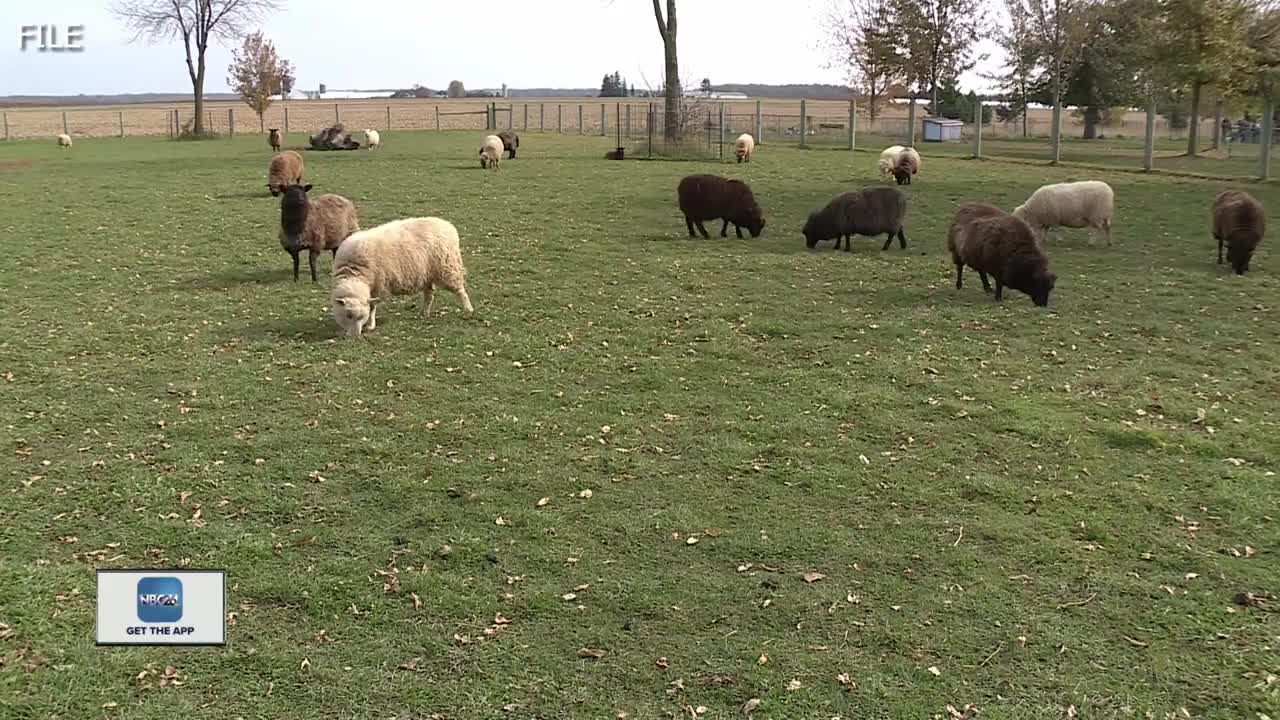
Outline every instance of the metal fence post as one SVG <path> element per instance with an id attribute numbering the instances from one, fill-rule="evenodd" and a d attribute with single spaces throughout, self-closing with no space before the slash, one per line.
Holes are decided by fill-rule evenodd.
<path id="1" fill-rule="evenodd" d="M 848 147 L 851 151 L 855 149 L 856 141 L 856 100 L 850 100 L 849 109 Z"/>
<path id="2" fill-rule="evenodd" d="M 235 132 L 234 119 L 234 108 L 228 108 L 228 133 L 230 137 L 234 137 Z"/>
<path id="3" fill-rule="evenodd" d="M 807 132 L 808 128 L 807 121 L 807 107 L 806 100 L 802 99 L 800 103 L 801 122 L 800 123 L 800 140 L 799 144 L 802 148 L 806 146 L 807 140 Z"/>
<path id="4" fill-rule="evenodd" d="M 121 110 L 118 114 L 118 119 L 119 135 L 121 138 L 125 137 L 125 133 L 123 115 Z"/>
<path id="5" fill-rule="evenodd" d="M 1270 163 L 1273 146 L 1275 106 L 1274 99 L 1274 88 L 1268 87 L 1264 97 L 1264 111 L 1262 127 L 1263 135 L 1261 139 L 1260 158 L 1260 168 L 1259 177 L 1264 180 L 1271 178 Z"/>
<path id="6" fill-rule="evenodd" d="M 723 101 L 719 103 L 718 109 L 719 143 L 718 155 L 722 160 L 724 155 L 725 135 L 724 110 L 724 105 Z"/>
<path id="7" fill-rule="evenodd" d="M 756 100 L 755 117 L 755 137 L 754 139 L 757 144 L 763 144 L 763 127 L 762 123 L 763 119 L 762 112 L 762 104 L 760 100 Z"/>
<path id="8" fill-rule="evenodd" d="M 909 100 L 908 119 L 908 139 L 907 141 L 908 147 L 914 147 L 916 135 L 916 105 L 914 92 Z"/>
<path id="9" fill-rule="evenodd" d="M 1144 155 L 1143 164 L 1143 169 L 1148 172 L 1152 170 L 1154 166 L 1154 150 L 1155 136 L 1156 106 L 1154 96 L 1150 96 L 1148 100 L 1146 115 Z"/>
<path id="10" fill-rule="evenodd" d="M 983 114 L 983 106 L 980 96 L 975 101 L 975 129 L 973 157 L 979 160 L 982 156 L 982 136 Z"/>
<path id="11" fill-rule="evenodd" d="M 631 106 L 629 103 L 626 107 L 625 128 L 625 133 L 628 140 L 631 136 Z"/>

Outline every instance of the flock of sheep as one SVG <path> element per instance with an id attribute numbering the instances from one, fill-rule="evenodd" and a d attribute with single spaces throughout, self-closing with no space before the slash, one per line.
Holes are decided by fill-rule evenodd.
<path id="1" fill-rule="evenodd" d="M 267 186 L 273 196 L 282 196 L 279 241 L 293 259 L 294 279 L 298 280 L 301 252 L 307 250 L 312 282 L 318 281 L 315 258 L 327 250 L 334 256 L 331 310 L 339 326 L 354 338 L 376 327 L 377 302 L 391 295 L 423 293 L 425 315 L 430 316 L 434 289 L 439 286 L 456 294 L 468 318 L 474 310 L 467 292 L 457 229 L 450 222 L 434 217 L 402 219 L 361 231 L 353 202 L 337 194 L 307 195 L 313 186 L 303 183 L 303 157 L 295 151 L 279 151 L 279 134 L 272 131 L 268 142 L 276 153 L 270 161 Z M 956 288 L 961 289 L 965 266 L 977 272 L 985 290 L 1001 301 L 1005 287 L 1026 293 L 1037 306 L 1046 306 L 1056 281 L 1045 250 L 1047 232 L 1054 227 L 1085 228 L 1102 233 L 1110 246 L 1115 194 L 1105 181 L 1082 181 L 1043 185 L 1010 213 L 989 204 L 973 203 L 959 207 L 947 233 L 946 247 L 956 268 Z M 888 250 L 895 238 L 905 250 L 907 198 L 899 188 L 882 186 L 843 193 L 809 215 L 802 229 L 808 249 L 830 240 L 850 251 L 852 236 L 887 236 L 882 250 Z M 744 228 L 754 238 L 762 233 L 767 221 L 747 183 L 707 173 L 685 176 L 677 186 L 678 203 L 690 237 L 710 238 L 705 221 L 722 220 L 720 237 L 727 237 L 729 224 L 742 239 Z M 1212 206 L 1212 232 L 1218 243 L 1218 264 L 1224 263 L 1223 250 L 1237 275 L 1246 272 L 1253 252 L 1266 230 L 1262 205 L 1246 192 L 1228 191 L 1217 194 Z M 878 164 L 882 176 L 892 175 L 899 185 L 910 184 L 922 167 L 921 157 L 913 147 L 892 146 L 881 153 Z M 515 159 L 520 137 L 510 130 L 484 137 L 479 150 L 480 168 L 497 170 L 504 154 Z M 744 133 L 734 142 L 737 162 L 750 162 L 756 152 L 753 136 Z M 377 130 L 365 130 L 366 148 L 380 146 Z"/>

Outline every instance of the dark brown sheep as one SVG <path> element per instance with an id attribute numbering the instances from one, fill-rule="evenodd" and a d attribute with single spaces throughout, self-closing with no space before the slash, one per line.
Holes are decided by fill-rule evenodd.
<path id="1" fill-rule="evenodd" d="M 1240 191 L 1224 191 L 1216 196 L 1212 209 L 1213 235 L 1218 242 L 1218 252 L 1217 263 L 1222 265 L 1224 244 L 1227 250 L 1227 256 L 1236 274 L 1241 275 L 1248 270 L 1251 256 L 1265 234 L 1265 215 L 1262 205 L 1250 194 Z"/>
<path id="2" fill-rule="evenodd" d="M 281 147 L 281 136 L 278 128 L 272 128 L 268 130 L 269 134 L 268 139 L 269 144 L 273 151 L 279 152 Z"/>
<path id="3" fill-rule="evenodd" d="M 907 207 L 906 198 L 900 190 L 888 187 L 874 187 L 842 194 L 832 200 L 823 208 L 810 214 L 802 230 L 808 248 L 813 249 L 819 242 L 834 239 L 836 249 L 840 248 L 840 242 L 843 237 L 846 252 L 851 250 L 851 235 L 875 236 L 885 233 L 887 238 L 882 250 L 887 250 L 896 235 L 901 247 L 905 250 L 907 240 L 903 225 Z"/>
<path id="4" fill-rule="evenodd" d="M 620 147 L 606 152 L 604 158 L 607 160 L 623 160 L 625 157 L 625 153 L 623 148 Z"/>
<path id="5" fill-rule="evenodd" d="M 508 157 L 512 159 L 516 158 L 516 152 L 519 145 L 519 136 L 514 130 L 503 130 L 496 135 L 502 140 L 504 151 L 508 153 Z"/>
<path id="6" fill-rule="evenodd" d="M 1046 306 L 1057 277 L 1048 269 L 1048 259 L 1037 243 L 1035 233 L 1024 221 L 998 208 L 983 204 L 966 204 L 958 210 L 948 231 L 947 246 L 956 268 L 956 288 L 962 288 L 963 267 L 967 265 L 978 272 L 985 291 L 990 292 L 989 274 L 995 279 L 995 300 L 1002 300 L 1002 290 L 1006 286 L 1029 294 L 1036 306 Z"/>
<path id="7" fill-rule="evenodd" d="M 704 238 L 710 237 L 702 222 L 708 220 L 723 219 L 721 237 L 727 237 L 727 228 L 730 223 L 734 224 L 737 236 L 742 239 L 742 228 L 746 227 L 752 238 L 758 237 L 765 226 L 765 218 L 748 185 L 740 181 L 707 174 L 686 176 L 678 185 L 678 195 L 679 207 L 684 215 L 690 237 L 695 237 L 695 225 Z"/>

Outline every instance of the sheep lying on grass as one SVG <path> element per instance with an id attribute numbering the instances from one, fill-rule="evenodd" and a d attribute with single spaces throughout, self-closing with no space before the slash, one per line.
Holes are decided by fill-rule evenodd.
<path id="1" fill-rule="evenodd" d="M 982 204 L 966 204 L 958 210 L 948 231 L 947 246 L 956 268 L 956 288 L 961 290 L 963 269 L 967 265 L 978 272 L 985 291 L 991 292 L 988 273 L 995 279 L 995 300 L 1002 300 L 1002 290 L 1006 286 L 1029 294 L 1036 306 L 1046 306 L 1057 277 L 1048 269 L 1048 259 L 1038 243 L 1033 231 L 1024 221 L 993 206 Z"/>
<path id="2" fill-rule="evenodd" d="M 488 135 L 483 140 L 479 152 L 481 169 L 491 168 L 495 170 L 499 168 L 500 163 L 503 152 L 503 144 L 501 139 L 496 135 Z"/>
<path id="3" fill-rule="evenodd" d="M 735 140 L 735 153 L 738 163 L 746 162 L 750 162 L 754 151 L 755 143 L 754 139 L 749 133 L 743 133 Z"/>
<path id="4" fill-rule="evenodd" d="M 727 237 L 727 228 L 730 223 L 734 224 L 737 237 L 742 238 L 742 228 L 746 227 L 753 238 L 758 237 L 766 225 L 763 213 L 748 185 L 742 182 L 713 175 L 700 174 L 686 177 L 678 184 L 678 204 L 685 217 L 689 236 L 695 237 L 695 224 L 704 239 L 710 237 L 702 222 L 708 220 L 723 219 L 721 237 Z"/>
<path id="5" fill-rule="evenodd" d="M 508 157 L 513 160 L 516 156 L 516 152 L 519 146 L 519 136 L 514 130 L 504 130 L 497 135 L 502 142 L 504 147 L 504 151 L 509 153 Z"/>
<path id="6" fill-rule="evenodd" d="M 292 257 L 294 281 L 299 279 L 299 255 L 302 249 L 308 249 L 310 270 L 312 281 L 317 283 L 316 260 L 321 251 L 328 250 L 336 256 L 337 250 L 346 238 L 359 230 L 355 207 L 349 199 L 335 194 L 325 194 L 312 199 L 306 197 L 312 186 L 293 184 L 284 188 L 281 203 L 281 225 L 279 238 L 282 246 Z"/>
<path id="7" fill-rule="evenodd" d="M 281 135 L 278 128 L 268 129 L 268 142 L 273 151 L 279 152 L 281 147 Z"/>
<path id="8" fill-rule="evenodd" d="M 842 194 L 833 199 L 823 208 L 810 214 L 802 230 L 808 248 L 813 249 L 818 242 L 834 239 L 836 249 L 840 248 L 840 242 L 843 237 L 846 251 L 851 251 L 850 240 L 852 235 L 875 236 L 885 232 L 887 238 L 882 250 L 887 250 L 896 235 L 901 247 L 905 250 L 907 241 L 903 225 L 907 207 L 906 198 L 900 190 L 888 187 L 875 187 Z"/>
<path id="9" fill-rule="evenodd" d="M 368 149 L 375 149 L 380 147 L 380 134 L 377 130 L 371 129 L 364 129 L 363 131 Z"/>
<path id="10" fill-rule="evenodd" d="M 1218 264 L 1223 264 L 1223 249 L 1225 243 L 1228 258 L 1236 274 L 1241 275 L 1247 271 L 1252 254 L 1264 236 L 1266 220 L 1264 209 L 1258 200 L 1249 194 L 1241 191 L 1224 191 L 1216 196 L 1212 208 L 1214 238 L 1218 241 Z"/>
<path id="11" fill-rule="evenodd" d="M 427 217 L 398 220 L 353 234 L 340 246 L 335 258 L 331 308 L 334 318 L 348 336 L 359 337 L 363 330 L 375 330 L 377 303 L 388 296 L 423 292 L 425 317 L 430 317 L 435 286 L 439 285 L 456 294 L 468 318 L 475 312 L 465 286 L 465 274 L 457 230 L 451 223 L 438 218 Z"/>
<path id="12" fill-rule="evenodd" d="M 909 185 L 912 181 L 912 176 L 918 174 L 921 164 L 920 154 L 913 148 L 908 147 L 901 151 L 893 168 L 892 172 L 898 185 Z"/>
<path id="13" fill-rule="evenodd" d="M 68 148 L 72 147 L 73 143 L 72 139 L 69 135 L 64 133 L 57 136 L 57 146 L 64 148 Z"/>
<path id="14" fill-rule="evenodd" d="M 1103 231 L 1108 245 L 1112 243 L 1112 220 L 1114 208 L 1114 192 L 1107 183 L 1099 181 L 1081 181 L 1045 185 L 1036 190 L 1023 204 L 1014 209 L 1013 214 L 1026 222 L 1035 231 L 1040 242 L 1045 240 L 1048 229 L 1055 227 L 1082 228 L 1086 227 Z"/>
<path id="15" fill-rule="evenodd" d="M 285 151 L 272 156 L 269 166 L 267 186 L 272 196 L 275 197 L 284 192 L 285 188 L 292 185 L 300 185 L 303 180 L 303 157 L 295 151 Z"/>

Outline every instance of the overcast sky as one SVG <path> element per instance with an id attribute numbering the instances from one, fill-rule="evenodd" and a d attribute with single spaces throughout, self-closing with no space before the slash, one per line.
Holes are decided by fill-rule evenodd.
<path id="1" fill-rule="evenodd" d="M 416 83 L 441 90 L 457 78 L 469 88 L 524 87 L 598 87 L 603 74 L 617 70 L 638 87 L 659 85 L 662 74 L 662 49 L 649 0 L 307 0 L 282 0 L 283 9 L 265 19 L 262 26 L 282 56 L 295 63 L 298 89 L 314 89 L 322 81 L 331 89 L 404 88 Z M 160 44 L 130 43 L 130 32 L 108 11 L 110 0 L 0 0 L 0 25 L 13 34 L 0 53 L 0 94 L 99 94 L 191 91 L 182 51 L 175 41 Z M 714 82 L 803 83 L 842 83 L 842 72 L 825 68 L 826 58 L 819 44 L 825 0 L 680 0 L 678 33 L 682 76 L 689 81 L 708 77 Z M 83 53 L 19 52 L 21 25 L 84 25 Z M 227 47 L 210 47 L 206 91 L 226 92 Z M 961 79 L 965 90 L 975 86 L 972 74 Z"/>

